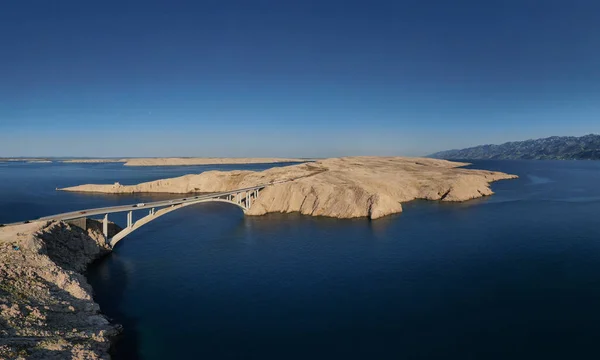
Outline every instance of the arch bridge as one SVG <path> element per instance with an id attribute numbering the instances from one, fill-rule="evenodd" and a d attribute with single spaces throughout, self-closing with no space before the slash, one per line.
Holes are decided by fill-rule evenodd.
<path id="1" fill-rule="evenodd" d="M 241 208 L 245 212 L 250 209 L 262 190 L 266 187 L 276 183 L 271 183 L 225 192 L 220 192 L 201 195 L 193 195 L 183 198 L 168 200 L 111 207 L 89 209 L 53 215 L 40 218 L 34 221 L 55 220 L 69 221 L 93 216 L 104 215 L 103 222 L 103 231 L 107 244 L 113 247 L 122 239 L 137 229 L 161 216 L 186 206 L 192 205 L 205 202 L 222 202 L 232 204 Z M 109 238 L 108 225 L 108 214 L 127 212 L 127 226 L 111 238 Z M 133 211 L 148 211 L 147 215 L 134 222 L 133 219 Z"/>

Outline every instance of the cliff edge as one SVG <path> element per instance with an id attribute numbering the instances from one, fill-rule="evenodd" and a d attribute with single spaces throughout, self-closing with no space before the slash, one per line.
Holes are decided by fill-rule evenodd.
<path id="1" fill-rule="evenodd" d="M 119 327 L 111 324 L 99 311 L 99 306 L 92 300 L 92 291 L 83 274 L 88 264 L 109 251 L 101 232 L 101 224 L 94 220 L 87 220 L 87 231 L 63 222 L 37 222 L 0 228 L 0 358 L 15 359 L 109 359 L 110 338 L 118 334 Z M 116 233 L 119 229 L 111 224 L 110 231 Z"/>

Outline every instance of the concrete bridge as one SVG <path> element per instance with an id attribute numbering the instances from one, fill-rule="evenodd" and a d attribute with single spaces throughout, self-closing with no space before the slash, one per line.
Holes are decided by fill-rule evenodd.
<path id="1" fill-rule="evenodd" d="M 80 219 L 92 216 L 104 215 L 103 224 L 103 232 L 108 244 L 113 247 L 122 239 L 137 229 L 161 216 L 186 206 L 192 205 L 205 202 L 222 202 L 232 204 L 239 207 L 245 212 L 250 209 L 255 200 L 264 188 L 275 183 L 270 183 L 252 187 L 223 192 L 214 193 L 202 195 L 191 195 L 184 198 L 144 203 L 111 207 L 89 209 L 53 215 L 40 218 L 32 221 L 60 220 L 65 221 Z M 121 231 L 109 239 L 108 226 L 108 214 L 127 212 L 127 226 Z M 146 211 L 149 213 L 135 222 L 133 222 L 133 211 Z"/>

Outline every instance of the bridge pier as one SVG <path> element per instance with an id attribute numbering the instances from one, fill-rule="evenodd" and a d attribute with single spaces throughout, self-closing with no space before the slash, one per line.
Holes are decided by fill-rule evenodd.
<path id="1" fill-rule="evenodd" d="M 102 223 L 102 232 L 108 244 L 112 247 L 119 241 L 140 227 L 157 218 L 165 214 L 183 207 L 200 203 L 213 201 L 230 203 L 239 207 L 246 213 L 258 198 L 260 191 L 272 183 L 235 190 L 180 199 L 158 201 L 139 205 L 127 205 L 92 209 L 88 209 L 84 211 L 77 211 L 40 218 L 35 221 L 47 220 L 80 221 L 76 226 L 86 226 L 85 217 L 81 214 L 86 214 L 89 216 L 103 216 Z M 127 212 L 127 226 L 118 233 L 109 238 L 109 224 L 108 215 L 114 213 L 122 213 Z M 134 224 L 133 211 L 143 210 L 145 209 L 149 210 L 148 216 L 140 217 Z"/>
<path id="2" fill-rule="evenodd" d="M 108 241 L 108 214 L 105 214 L 104 218 L 103 219 L 103 233 L 106 241 L 107 239 Z"/>

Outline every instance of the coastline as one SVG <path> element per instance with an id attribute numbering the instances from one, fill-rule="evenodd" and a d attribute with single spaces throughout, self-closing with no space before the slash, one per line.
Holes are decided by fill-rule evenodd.
<path id="1" fill-rule="evenodd" d="M 252 208 L 246 211 L 246 215 L 262 215 L 275 212 L 287 213 L 298 212 L 306 215 L 345 218 L 365 217 L 375 219 L 402 211 L 402 203 L 417 199 L 456 202 L 492 195 L 489 184 L 497 180 L 513 179 L 517 176 L 494 171 L 463 169 L 470 164 L 423 158 L 387 157 L 348 157 L 327 159 L 280 167 L 275 167 L 262 171 L 208 171 L 201 173 L 125 186 L 118 183 L 110 184 L 88 184 L 58 189 L 62 191 L 123 194 L 142 193 L 171 193 L 175 194 L 221 192 L 267 184 L 272 184 L 264 189 L 253 203 Z"/>
<path id="2" fill-rule="evenodd" d="M 60 221 L 37 222 L 0 228 L 0 343 L 0 358 L 17 358 L 21 357 L 42 358 L 110 359 L 109 351 L 113 338 L 121 332 L 120 325 L 112 324 L 100 311 L 99 306 L 92 297 L 93 291 L 85 276 L 88 266 L 94 261 L 108 254 L 110 250 L 104 242 L 100 222 L 87 218 L 85 230 Z M 110 223 L 109 232 L 116 233 L 120 228 Z"/>
<path id="3" fill-rule="evenodd" d="M 275 163 L 298 162 L 302 162 L 307 161 L 302 159 L 280 158 L 131 158 L 126 160 L 123 166 L 181 166 L 204 165 L 223 165 L 246 164 L 262 164 Z"/>
<path id="4" fill-rule="evenodd" d="M 123 166 L 139 167 L 152 166 L 183 166 L 206 165 L 224 165 L 247 164 L 264 164 L 273 163 L 296 162 L 304 162 L 308 159 L 286 158 L 214 158 L 192 157 L 174 157 L 170 158 L 127 158 L 113 159 L 103 158 L 91 159 L 70 159 L 60 161 L 63 163 L 123 163 Z"/>

